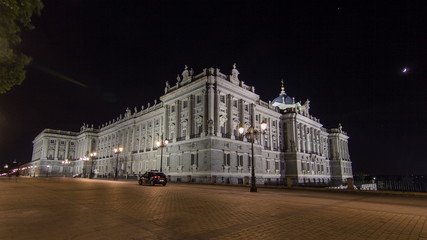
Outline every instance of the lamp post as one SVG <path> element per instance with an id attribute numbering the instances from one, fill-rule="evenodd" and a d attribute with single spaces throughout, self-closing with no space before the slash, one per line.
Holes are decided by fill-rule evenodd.
<path id="1" fill-rule="evenodd" d="M 164 139 L 163 141 L 163 134 L 162 137 L 161 141 L 156 141 L 156 143 L 157 147 L 161 148 L 161 151 L 160 172 L 162 172 L 162 163 L 163 153 L 163 149 L 168 143 L 168 139 Z"/>
<path id="2" fill-rule="evenodd" d="M 91 180 L 93 177 L 93 172 L 94 158 L 95 160 L 97 153 L 95 152 L 93 152 L 89 154 L 89 158 L 91 161 L 91 165 L 89 177 Z"/>
<path id="3" fill-rule="evenodd" d="M 255 170 L 254 151 L 254 142 L 256 137 L 260 132 L 257 130 L 252 126 L 250 126 L 247 130 L 245 134 L 244 132 L 245 130 L 243 126 L 240 126 L 238 130 L 240 134 L 245 136 L 251 143 L 251 167 L 252 165 L 251 174 L 251 185 L 250 192 L 257 192 L 256 181 L 255 174 Z M 261 121 L 261 130 L 263 131 L 267 128 L 267 123 L 263 121 L 262 123 Z"/>
<path id="4" fill-rule="evenodd" d="M 83 178 L 87 177 L 86 176 L 86 162 L 89 161 L 89 157 L 85 156 L 84 156 L 79 159 L 83 161 L 82 173 L 83 171 Z"/>
<path id="5" fill-rule="evenodd" d="M 8 170 L 8 166 L 9 168 L 8 164 L 5 164 L 4 167 L 4 171 L 5 171 L 7 175 L 9 175 Z"/>
<path id="6" fill-rule="evenodd" d="M 118 148 L 114 148 L 114 153 L 117 155 L 116 160 L 116 166 L 115 171 L 114 180 L 117 180 L 118 174 L 118 163 L 119 155 L 122 151 L 123 153 L 123 148 L 121 147 L 116 147 Z"/>
<path id="7" fill-rule="evenodd" d="M 66 166 L 67 167 L 71 162 L 67 159 L 66 159 L 61 162 L 64 166 L 65 164 L 64 171 Z M 65 170 L 65 175 L 66 177 L 67 173 Z"/>
<path id="8" fill-rule="evenodd" d="M 47 171 L 46 176 L 49 177 L 49 175 L 50 165 L 45 166 L 47 167 Z"/>

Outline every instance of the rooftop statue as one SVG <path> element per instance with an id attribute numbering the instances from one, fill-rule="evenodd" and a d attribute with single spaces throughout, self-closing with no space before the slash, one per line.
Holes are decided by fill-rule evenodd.
<path id="1" fill-rule="evenodd" d="M 234 63 L 233 66 L 233 68 L 231 72 L 232 73 L 231 78 L 233 80 L 238 81 L 238 78 L 239 72 L 236 68 L 236 63 Z"/>

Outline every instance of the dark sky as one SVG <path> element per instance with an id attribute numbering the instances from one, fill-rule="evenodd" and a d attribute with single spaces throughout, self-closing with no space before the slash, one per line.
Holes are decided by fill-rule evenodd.
<path id="1" fill-rule="evenodd" d="M 273 100 L 280 93 L 280 79 L 284 79 L 287 93 L 303 103 L 308 98 L 311 102 L 311 114 L 320 119 L 326 128 L 335 127 L 340 123 L 350 136 L 349 146 L 354 173 L 387 174 L 427 174 L 427 162 L 424 150 L 427 145 L 427 103 L 425 89 L 427 54 L 426 6 L 419 1 L 196 1 L 113 1 L 45 0 L 41 15 L 33 18 L 35 30 L 23 32 L 22 51 L 34 59 L 27 69 L 27 78 L 23 84 L 0 96 L 0 167 L 15 160 L 24 163 L 31 160 L 32 139 L 45 128 L 78 131 L 82 123 L 92 123 L 96 126 L 111 120 L 124 112 L 126 108 L 151 104 L 162 95 L 166 81 L 173 83 L 186 64 L 198 73 L 204 68 L 215 67 L 228 74 L 235 62 L 240 73 L 239 78 L 254 87 L 264 101 Z"/>

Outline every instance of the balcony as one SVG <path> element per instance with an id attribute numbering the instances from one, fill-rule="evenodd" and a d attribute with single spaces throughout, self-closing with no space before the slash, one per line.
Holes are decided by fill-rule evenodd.
<path id="1" fill-rule="evenodd" d="M 222 137 L 225 138 L 231 138 L 231 134 L 229 133 L 222 133 Z"/>
<path id="2" fill-rule="evenodd" d="M 190 139 L 197 138 L 201 137 L 200 136 L 200 133 L 196 134 L 190 135 Z"/>
<path id="3" fill-rule="evenodd" d="M 182 137 L 176 138 L 177 143 L 178 141 L 182 141 L 186 139 L 186 137 L 184 136 Z"/>

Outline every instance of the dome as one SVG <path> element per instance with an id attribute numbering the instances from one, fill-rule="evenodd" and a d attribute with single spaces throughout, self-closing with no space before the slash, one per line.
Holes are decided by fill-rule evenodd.
<path id="1" fill-rule="evenodd" d="M 285 91 L 282 91 L 279 96 L 275 98 L 272 102 L 273 106 L 276 104 L 274 103 L 279 104 L 292 104 L 294 103 L 292 98 L 285 93 Z"/>
<path id="2" fill-rule="evenodd" d="M 285 108 L 295 107 L 295 103 L 293 98 L 287 95 L 284 89 L 284 84 L 282 79 L 282 85 L 280 95 L 274 99 L 271 103 L 274 107 L 278 107 L 281 109 L 287 109 Z"/>

